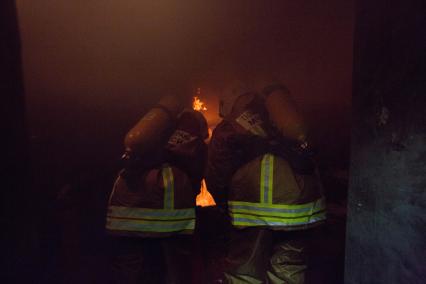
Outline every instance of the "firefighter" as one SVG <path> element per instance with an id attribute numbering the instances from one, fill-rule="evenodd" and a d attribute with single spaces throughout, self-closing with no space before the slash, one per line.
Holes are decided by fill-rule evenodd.
<path id="1" fill-rule="evenodd" d="M 224 283 L 305 283 L 307 248 L 306 244 L 315 227 L 323 223 L 325 219 L 325 205 L 315 167 L 306 140 L 306 134 L 303 121 L 286 87 L 281 84 L 275 84 L 265 88 L 260 95 L 255 92 L 247 92 L 237 97 L 229 114 L 223 114 L 224 118 L 213 132 L 209 147 L 209 154 L 206 178 L 207 185 L 217 204 L 225 210 L 232 225 L 223 277 L 219 282 Z"/>
<path id="2" fill-rule="evenodd" d="M 200 187 L 207 156 L 207 147 L 204 141 L 208 135 L 207 123 L 202 114 L 191 109 L 184 110 L 178 116 L 178 107 L 173 98 L 166 98 L 144 116 L 140 122 L 130 131 L 125 140 L 126 151 L 125 158 L 125 166 L 116 179 L 109 201 L 106 226 L 107 232 L 113 236 L 115 251 L 113 256 L 114 274 L 116 283 L 192 283 L 192 257 L 193 247 L 192 236 L 195 226 L 195 200 Z"/>

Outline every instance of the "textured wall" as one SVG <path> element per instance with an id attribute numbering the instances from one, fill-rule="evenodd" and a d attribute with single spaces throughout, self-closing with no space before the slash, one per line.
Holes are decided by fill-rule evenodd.
<path id="1" fill-rule="evenodd" d="M 357 3 L 356 27 L 354 53 L 354 76 L 352 149 L 346 256 L 346 283 L 354 284 L 369 283 L 424 283 L 426 276 L 426 213 L 426 116 L 424 110 L 426 106 L 425 98 L 426 86 L 425 82 L 426 38 L 423 33 L 426 23 L 425 4 L 420 1 L 366 1 L 362 0 Z"/>

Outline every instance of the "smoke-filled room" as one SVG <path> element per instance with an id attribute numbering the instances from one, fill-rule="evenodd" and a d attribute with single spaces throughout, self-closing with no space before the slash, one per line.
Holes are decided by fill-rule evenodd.
<path id="1" fill-rule="evenodd" d="M 419 0 L 322 0 L 267 0 L 263 1 L 187 0 L 117 0 L 53 1 L 5 0 L 0 2 L 0 65 L 4 145 L 2 207 L 3 222 L 1 283 L 114 284 L 412 284 L 426 283 L 426 117 L 424 113 L 426 106 L 426 2 Z"/>

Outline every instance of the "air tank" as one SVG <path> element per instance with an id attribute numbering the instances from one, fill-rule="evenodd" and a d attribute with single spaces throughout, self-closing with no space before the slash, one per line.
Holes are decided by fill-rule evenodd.
<path id="1" fill-rule="evenodd" d="M 265 104 L 271 121 L 275 126 L 282 136 L 297 141 L 301 143 L 306 143 L 306 131 L 305 124 L 301 115 L 298 111 L 296 105 L 292 99 L 288 91 L 281 90 L 277 90 L 268 94 L 265 99 Z"/>
<path id="2" fill-rule="evenodd" d="M 142 156 L 152 151 L 157 148 L 159 143 L 163 143 L 163 141 L 170 133 L 174 126 L 177 116 L 181 109 L 181 106 L 178 99 L 174 96 L 169 95 L 162 98 L 158 104 L 142 117 L 139 121 L 127 134 L 124 141 L 124 144 L 126 152 Z"/>

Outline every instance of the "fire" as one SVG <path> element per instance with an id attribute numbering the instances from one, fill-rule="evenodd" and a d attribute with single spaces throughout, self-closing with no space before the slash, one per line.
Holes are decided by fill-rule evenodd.
<path id="1" fill-rule="evenodd" d="M 214 199 L 210 193 L 208 192 L 206 184 L 204 178 L 201 183 L 201 187 L 200 192 L 197 196 L 196 199 L 196 205 L 199 206 L 205 207 L 208 206 L 212 206 L 216 205 Z"/>
<path id="2" fill-rule="evenodd" d="M 197 111 L 206 111 L 207 109 L 204 103 L 205 102 L 202 102 L 196 95 L 193 100 L 193 109 Z"/>
<path id="3" fill-rule="evenodd" d="M 201 183 L 200 193 L 197 195 L 196 200 L 196 205 L 204 207 L 208 206 L 212 206 L 216 205 L 216 204 L 213 197 L 212 196 L 209 192 L 207 188 L 205 180 L 203 179 Z M 201 95 L 201 88 L 197 88 L 197 94 L 198 96 L 193 96 L 193 109 L 197 111 L 207 111 L 207 108 L 204 103 L 199 99 L 198 95 Z M 211 133 L 212 131 L 210 127 L 209 128 L 209 137 L 211 137 Z"/>

